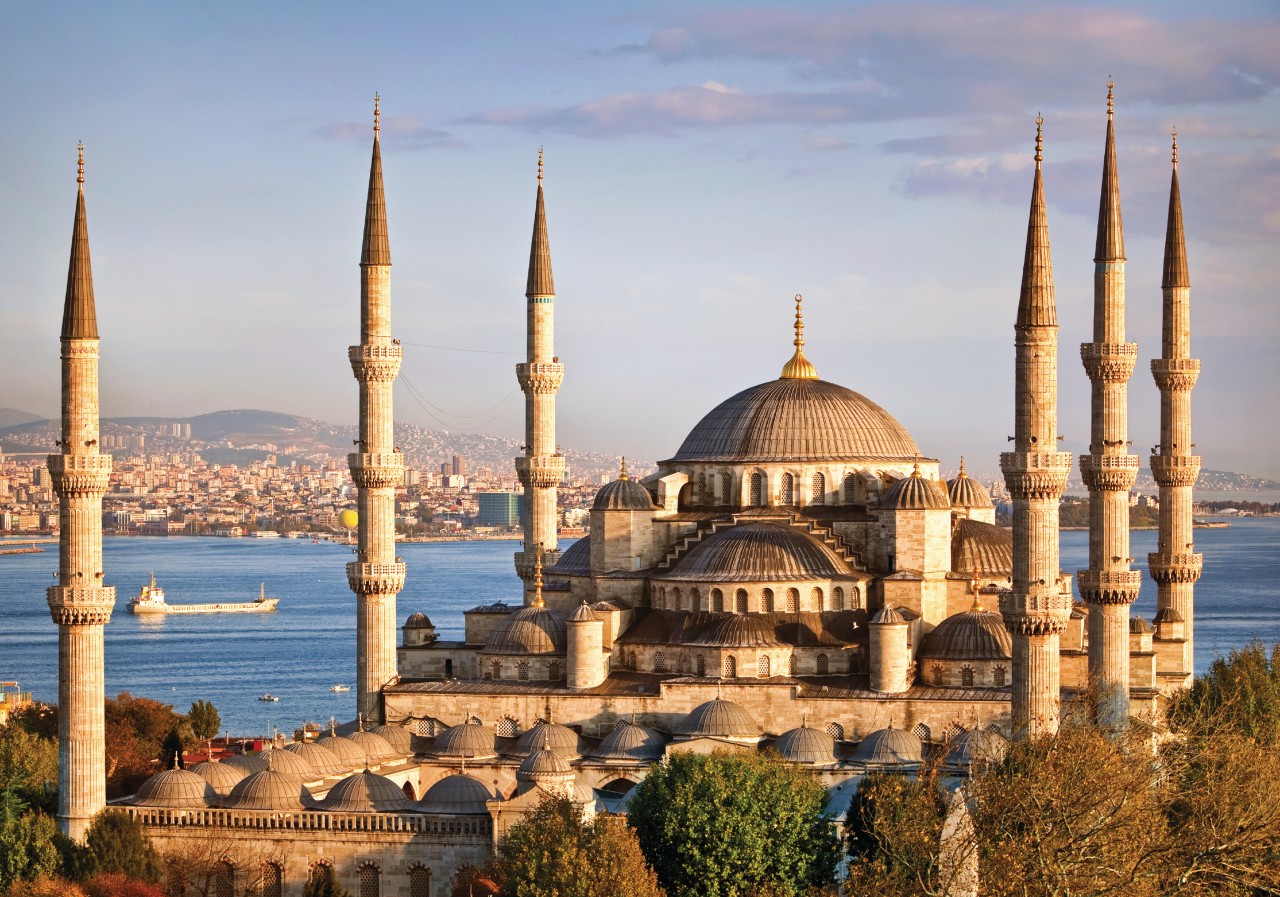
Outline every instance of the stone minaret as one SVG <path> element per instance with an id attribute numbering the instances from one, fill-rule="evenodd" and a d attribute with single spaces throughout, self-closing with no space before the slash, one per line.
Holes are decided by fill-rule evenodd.
<path id="1" fill-rule="evenodd" d="M 1057 323 L 1046 209 L 1041 172 L 1043 118 L 1037 116 L 1036 161 L 1020 297 L 1015 328 L 1016 366 L 1014 451 L 1001 453 L 1001 466 L 1013 503 L 1013 555 L 1012 588 L 1000 594 L 1000 611 L 1013 637 L 1011 726 L 1016 737 L 1031 737 L 1057 731 L 1060 712 L 1059 641 L 1071 611 L 1071 597 L 1061 589 L 1059 563 L 1059 502 L 1070 466 L 1070 454 L 1057 451 Z"/>
<path id="2" fill-rule="evenodd" d="M 357 600 L 357 710 L 368 721 L 382 720 L 381 689 L 396 677 L 396 597 L 405 582 L 405 566 L 396 553 L 395 528 L 395 491 L 403 479 L 403 460 L 393 441 L 392 387 L 401 365 L 402 346 L 390 337 L 390 259 L 379 141 L 379 102 L 375 96 L 373 148 L 361 260 L 361 343 L 348 349 L 349 360 L 359 385 L 359 451 L 349 454 L 349 467 L 358 492 L 358 559 L 347 565 L 348 580 Z"/>
<path id="3" fill-rule="evenodd" d="M 83 148 L 80 144 L 77 199 L 61 336 L 62 402 L 61 453 L 47 457 L 53 488 L 59 497 L 59 557 L 58 584 L 46 590 L 52 616 L 59 629 L 59 821 L 65 835 L 82 842 L 93 816 L 105 807 L 104 626 L 109 622 L 115 599 L 115 589 L 104 585 L 102 542 L 102 499 L 109 486 L 111 455 L 99 454 L 99 344 L 85 208 Z"/>
<path id="4" fill-rule="evenodd" d="M 1192 490 L 1200 470 L 1200 458 L 1192 454 L 1190 396 L 1200 371 L 1200 361 L 1190 357 L 1190 288 L 1184 236 L 1177 165 L 1177 131 L 1173 131 L 1173 161 L 1162 287 L 1163 298 L 1162 357 L 1151 362 L 1152 372 L 1161 394 L 1160 443 L 1150 460 L 1151 470 L 1160 488 L 1159 550 L 1148 555 L 1149 568 L 1158 588 L 1158 633 L 1173 651 L 1160 650 L 1159 670 L 1163 687 L 1189 686 L 1193 670 L 1193 589 L 1202 572 L 1203 556 L 1193 551 Z"/>
<path id="5" fill-rule="evenodd" d="M 1130 569 L 1129 542 L 1129 497 L 1141 462 L 1127 451 L 1127 384 L 1137 360 L 1137 344 L 1125 342 L 1125 257 L 1114 134 L 1113 82 L 1109 82 L 1106 142 L 1095 255 L 1093 341 L 1080 346 L 1082 362 L 1092 385 L 1090 454 L 1080 456 L 1081 476 L 1089 492 L 1089 569 L 1077 573 L 1081 597 L 1088 603 L 1088 663 L 1090 684 L 1095 690 L 1097 724 L 1112 731 L 1126 728 L 1129 716 L 1129 607 L 1138 596 L 1142 573 Z"/>
<path id="6" fill-rule="evenodd" d="M 525 493 L 523 550 L 515 555 L 516 568 L 524 583 L 525 604 L 532 601 L 534 561 L 540 551 L 548 565 L 554 565 L 559 556 L 557 548 L 557 488 L 563 476 L 565 464 L 555 439 L 555 398 L 563 378 L 563 366 L 554 354 L 554 287 L 544 206 L 542 149 L 539 153 L 537 196 L 527 283 L 527 362 L 516 365 L 517 377 L 526 399 L 525 455 L 516 459 L 516 468 Z"/>

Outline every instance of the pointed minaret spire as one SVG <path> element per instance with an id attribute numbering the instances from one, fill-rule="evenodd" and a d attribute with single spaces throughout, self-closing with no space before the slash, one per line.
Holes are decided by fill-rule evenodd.
<path id="1" fill-rule="evenodd" d="M 360 265 L 391 265 L 385 203 L 379 133 L 380 129 L 380 97 L 375 93 L 374 135 L 361 260 Z"/>
<path id="2" fill-rule="evenodd" d="M 794 299 L 796 307 L 794 328 L 795 336 L 793 343 L 795 351 L 791 359 L 785 364 L 781 374 L 781 379 L 818 379 L 815 367 L 804 355 L 803 348 L 805 342 L 803 336 L 804 328 L 802 308 L 803 298 L 802 294 L 795 294 Z"/>
<path id="3" fill-rule="evenodd" d="M 548 232 L 545 215 L 543 187 L 543 150 L 540 146 L 538 156 L 537 193 L 534 224 L 527 281 L 526 298 L 553 297 L 555 293 L 552 271 Z"/>
<path id="4" fill-rule="evenodd" d="M 1114 80 L 1108 80 L 1108 105 L 1103 177 L 1101 189 L 1095 257 L 1094 262 L 1124 260 L 1125 256 L 1114 130 Z"/>
<path id="5" fill-rule="evenodd" d="M 1172 169 L 1162 284 L 1163 288 L 1190 287 L 1185 242 L 1178 172 L 1178 159 L 1177 128 L 1172 130 Z"/>
<path id="6" fill-rule="evenodd" d="M 98 339 L 98 335 L 84 193 L 84 145 L 81 141 L 78 145 L 78 189 L 73 227 L 72 244 L 65 297 L 61 337 L 65 339 Z"/>
<path id="7" fill-rule="evenodd" d="M 1057 326 L 1056 310 L 1046 206 L 1041 165 L 1043 157 L 1043 115 L 1036 116 L 1035 168 L 1017 320 L 1017 326 Z"/>

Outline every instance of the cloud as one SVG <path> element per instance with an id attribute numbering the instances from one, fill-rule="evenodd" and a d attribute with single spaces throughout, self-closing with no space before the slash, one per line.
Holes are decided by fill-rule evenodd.
<path id="1" fill-rule="evenodd" d="M 464 144 L 448 132 L 428 126 L 422 117 L 414 115 L 398 115 L 382 117 L 380 136 L 383 146 L 390 151 L 411 151 L 432 148 L 461 148 Z M 324 140 L 341 141 L 368 141 L 371 134 L 370 124 L 366 121 L 334 123 L 317 128 L 314 134 Z"/>

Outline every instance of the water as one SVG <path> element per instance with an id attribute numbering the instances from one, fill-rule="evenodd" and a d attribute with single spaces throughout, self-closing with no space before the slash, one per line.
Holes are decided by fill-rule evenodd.
<path id="1" fill-rule="evenodd" d="M 106 631 L 106 693 L 125 691 L 170 702 L 183 713 L 197 697 L 216 704 L 228 729 L 237 734 L 290 732 L 305 720 L 352 719 L 355 714 L 354 693 L 330 693 L 329 686 L 340 683 L 354 687 L 354 598 L 346 583 L 344 564 L 353 557 L 348 546 L 305 540 L 105 537 L 106 581 L 118 589 L 117 609 Z M 1273 586 L 1280 569 L 1280 518 L 1246 518 L 1231 521 L 1230 528 L 1196 530 L 1197 549 L 1205 555 L 1205 571 L 1196 591 L 1196 669 L 1201 672 L 1214 657 L 1255 638 L 1280 643 L 1280 599 Z M 408 565 L 409 577 L 397 604 L 400 621 L 416 610 L 429 614 L 444 639 L 461 638 L 463 609 L 499 600 L 519 602 L 520 586 L 512 562 L 516 541 L 402 544 L 398 550 Z M 39 699 L 56 701 L 56 634 L 43 595 L 57 561 L 56 549 L 41 554 L 0 556 L 0 680 L 16 679 Z M 265 580 L 268 594 L 283 598 L 275 614 L 177 616 L 152 620 L 128 614 L 124 605 L 152 572 L 173 603 L 251 600 Z M 1062 569 L 1071 572 L 1087 566 L 1087 532 L 1062 533 Z M 1156 531 L 1142 529 L 1131 534 L 1135 567 L 1146 571 L 1145 554 L 1155 548 Z M 1155 612 L 1156 585 L 1148 578 L 1133 612 L 1151 619 Z M 257 701 L 257 696 L 268 691 L 282 698 L 279 704 Z"/>

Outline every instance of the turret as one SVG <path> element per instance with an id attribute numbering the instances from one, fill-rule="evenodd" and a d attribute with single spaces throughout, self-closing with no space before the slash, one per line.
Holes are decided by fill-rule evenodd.
<path id="1" fill-rule="evenodd" d="M 567 685 L 573 689 L 585 689 L 597 687 L 604 681 L 605 673 L 603 658 L 603 622 L 584 601 L 566 623 L 567 651 Z"/>
<path id="2" fill-rule="evenodd" d="M 910 621 L 898 609 L 887 605 L 874 615 L 869 624 L 870 650 L 870 688 L 874 691 L 885 693 L 903 693 L 911 687 L 912 654 L 909 644 Z"/>

